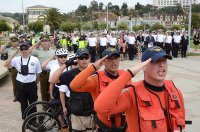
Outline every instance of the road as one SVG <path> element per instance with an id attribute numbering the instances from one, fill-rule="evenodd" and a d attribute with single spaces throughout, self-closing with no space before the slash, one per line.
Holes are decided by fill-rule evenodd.
<path id="1" fill-rule="evenodd" d="M 177 87 L 180 88 L 183 93 L 184 98 L 185 100 L 186 114 L 186 118 L 193 121 L 193 125 L 191 126 L 187 126 L 187 132 L 199 132 L 200 130 L 200 124 L 199 126 L 200 118 L 200 56 L 198 57 L 178 58 L 171 61 L 169 61 L 169 69 L 167 77 L 167 79 L 172 79 Z M 22 120 L 21 118 L 20 105 L 18 102 L 13 103 L 12 89 L 12 85 L 10 76 L 6 76 L 4 79 L 0 80 L 0 118 L 1 116 L 0 125 L 0 132 L 21 132 Z M 139 62 L 139 60 L 136 60 L 132 61 L 125 61 L 121 62 L 121 68 L 124 69 L 131 69 L 131 68 L 134 64 Z M 141 72 L 132 80 L 137 81 L 143 78 L 143 73 Z"/>

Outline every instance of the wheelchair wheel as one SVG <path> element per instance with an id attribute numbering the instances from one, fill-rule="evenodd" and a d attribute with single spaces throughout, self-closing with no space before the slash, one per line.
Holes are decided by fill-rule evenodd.
<path id="1" fill-rule="evenodd" d="M 35 102 L 29 105 L 26 109 L 23 114 L 23 119 L 25 120 L 28 116 L 29 115 L 37 111 L 38 112 L 46 112 L 44 111 L 49 112 L 53 112 L 54 110 L 54 109 L 50 104 L 49 102 L 43 101 L 37 101 L 39 102 Z"/>
<path id="2" fill-rule="evenodd" d="M 55 115 L 51 113 L 47 112 L 37 112 L 35 113 L 34 113 L 28 116 L 23 123 L 22 128 L 22 132 L 56 132 L 61 129 L 61 125 L 59 121 Z"/>

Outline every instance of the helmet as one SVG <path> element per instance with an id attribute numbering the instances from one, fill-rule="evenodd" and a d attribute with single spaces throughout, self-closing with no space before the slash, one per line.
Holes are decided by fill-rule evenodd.
<path id="1" fill-rule="evenodd" d="M 70 59 L 75 57 L 75 54 L 70 54 L 72 55 L 69 55 L 68 59 Z"/>
<path id="2" fill-rule="evenodd" d="M 69 54 L 68 50 L 64 48 L 59 48 L 61 49 L 57 49 L 55 53 L 55 55 L 68 55 Z"/>

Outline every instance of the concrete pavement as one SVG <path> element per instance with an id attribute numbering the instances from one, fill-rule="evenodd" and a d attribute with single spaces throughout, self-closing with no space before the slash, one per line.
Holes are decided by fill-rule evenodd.
<path id="1" fill-rule="evenodd" d="M 187 132 L 199 132 L 200 130 L 200 124 L 199 126 L 200 118 L 200 60 L 200 56 L 197 57 L 179 58 L 169 61 L 169 69 L 167 77 L 167 79 L 172 79 L 177 87 L 183 92 L 183 95 L 185 100 L 186 114 L 186 118 L 193 121 L 193 125 L 191 126 L 187 126 Z M 12 102 L 13 98 L 11 79 L 9 76 L 8 76 L 0 80 L 0 118 L 1 116 L 0 125 L 0 132 L 21 132 L 22 121 L 21 116 L 20 108 L 20 104 L 16 102 L 16 103 Z M 121 63 L 121 67 L 119 68 L 126 69 L 131 69 L 135 63 L 141 62 L 139 60 L 135 60 L 133 61 L 122 61 Z M 137 76 L 132 80 L 137 81 L 143 79 L 143 73 L 141 72 L 137 74 Z"/>

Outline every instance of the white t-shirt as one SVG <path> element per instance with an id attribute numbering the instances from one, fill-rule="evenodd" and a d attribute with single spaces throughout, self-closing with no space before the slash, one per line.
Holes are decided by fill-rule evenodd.
<path id="1" fill-rule="evenodd" d="M 135 36 L 128 36 L 127 39 L 128 44 L 130 44 L 134 45 L 136 40 Z"/>
<path id="2" fill-rule="evenodd" d="M 25 76 L 26 75 L 19 74 L 20 71 L 21 73 L 21 57 L 22 59 L 22 61 L 23 65 L 27 65 L 29 57 L 25 59 L 26 58 L 23 58 L 20 56 L 16 57 L 11 60 L 11 66 L 16 68 L 18 72 L 16 79 L 18 81 L 24 83 L 28 83 L 36 81 L 36 74 L 38 74 L 42 72 L 42 71 L 39 60 L 37 60 L 39 59 L 33 56 L 30 56 L 30 58 L 28 66 L 29 73 L 36 73 L 34 74 L 29 74 Z"/>
<path id="3" fill-rule="evenodd" d="M 60 66 L 58 60 L 56 59 L 57 60 L 52 60 L 48 62 L 45 69 L 47 70 L 51 70 L 50 71 L 49 79 L 51 77 L 56 70 L 60 68 Z M 63 72 L 67 70 L 65 68 L 65 70 Z"/>
<path id="4" fill-rule="evenodd" d="M 117 43 L 117 39 L 114 37 L 115 38 L 111 37 L 110 36 L 109 41 L 110 45 L 115 46 Z"/>
<path id="5" fill-rule="evenodd" d="M 77 39 L 78 41 L 78 36 L 74 37 L 76 36 L 72 37 L 72 43 L 76 45 L 78 45 Z"/>
<path id="6" fill-rule="evenodd" d="M 181 35 L 174 35 L 173 37 L 174 39 L 175 44 L 176 43 L 180 43 L 181 39 Z"/>
<path id="7" fill-rule="evenodd" d="M 65 92 L 67 97 L 70 97 L 70 92 L 69 88 L 65 85 L 59 85 L 61 86 L 56 85 L 54 86 L 58 87 L 60 92 Z"/>
<path id="8" fill-rule="evenodd" d="M 157 37 L 156 41 L 161 43 L 164 42 L 164 35 L 162 34 L 158 34 Z"/>
<path id="9" fill-rule="evenodd" d="M 168 35 L 170 36 L 166 36 L 165 44 L 166 43 L 170 43 L 171 45 L 172 41 L 172 36 Z"/>
<path id="10" fill-rule="evenodd" d="M 88 38 L 88 45 L 93 47 L 96 46 L 97 42 L 97 39 L 95 37 L 92 37 Z"/>
<path id="11" fill-rule="evenodd" d="M 108 41 L 109 40 L 105 37 L 100 37 L 99 42 L 100 40 L 100 45 L 102 46 L 106 46 Z"/>

